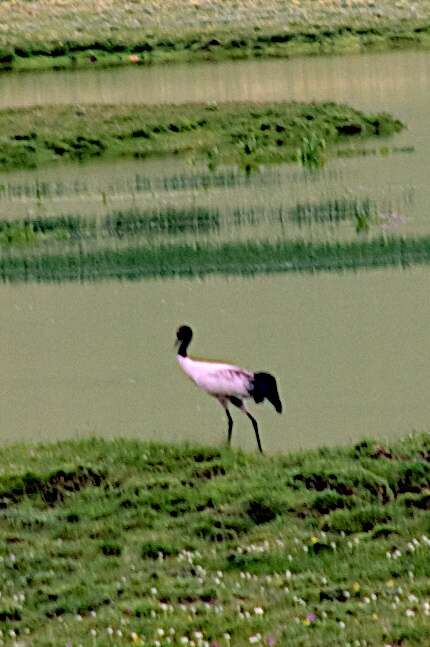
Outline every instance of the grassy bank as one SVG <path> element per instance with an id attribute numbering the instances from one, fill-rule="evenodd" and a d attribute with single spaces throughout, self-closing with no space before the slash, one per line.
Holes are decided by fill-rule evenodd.
<path id="1" fill-rule="evenodd" d="M 322 149 L 326 146 L 373 137 L 384 137 L 399 131 L 404 124 L 388 114 L 365 114 L 348 106 L 328 102 L 307 104 L 290 102 L 274 104 L 240 104 L 160 106 L 119 106 L 51 107 L 0 111 L 0 170 L 27 167 L 33 168 L 58 161 L 129 157 L 142 158 L 180 154 L 195 156 L 206 156 L 210 164 L 214 165 L 219 162 L 254 163 L 273 162 L 299 159 L 304 145 L 310 146 L 310 155 L 320 156 Z"/>
<path id="2" fill-rule="evenodd" d="M 128 440 L 113 441 L 91 440 L 50 445 L 3 448 L 0 452 L 0 610 L 1 644 L 43 647 L 63 645 L 104 646 L 120 645 L 241 647 L 252 644 L 304 647 L 392 645 L 407 647 L 426 645 L 430 629 L 430 541 L 429 537 L 430 435 L 426 433 L 389 446 L 369 441 L 344 449 L 326 449 L 270 458 L 215 448 L 150 445 Z"/>
<path id="3" fill-rule="evenodd" d="M 128 279 L 187 277 L 202 277 L 214 274 L 229 276 L 282 272 L 340 271 L 363 268 L 398 267 L 430 263 L 430 237 L 411 238 L 389 237 L 332 243 L 310 243 L 298 241 L 229 243 L 213 244 L 190 244 L 139 246 L 131 246 L 123 249 L 107 248 L 92 251 L 79 241 L 63 253 L 46 253 L 23 249 L 11 251 L 7 249 L 0 254 L 0 279 L 6 282 L 23 281 L 89 281 L 109 278 Z"/>
<path id="4" fill-rule="evenodd" d="M 426 0 L 416 3 L 363 0 L 357 4 L 334 0 L 330 3 L 308 0 L 272 0 L 264 5 L 247 0 L 218 0 L 208 3 L 198 1 L 170 0 L 162 3 L 137 0 L 120 3 L 107 1 L 101 3 L 68 0 L 48 2 L 35 0 L 29 3 L 6 0 L 0 4 L 0 24 L 5 25 L 0 34 L 0 69 L 7 71 L 54 69 L 77 69 L 87 67 L 103 67 L 128 64 L 144 64 L 267 57 L 281 57 L 380 50 L 405 47 L 426 48 L 430 47 L 430 3 Z"/>

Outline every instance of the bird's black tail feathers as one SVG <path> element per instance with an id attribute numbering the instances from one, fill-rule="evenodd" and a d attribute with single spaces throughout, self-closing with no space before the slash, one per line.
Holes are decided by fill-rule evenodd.
<path id="1" fill-rule="evenodd" d="M 263 402 L 265 398 L 272 404 L 278 413 L 282 413 L 282 404 L 279 397 L 276 380 L 271 374 L 264 372 L 259 372 L 254 374 L 252 396 L 255 402 L 258 403 Z"/>

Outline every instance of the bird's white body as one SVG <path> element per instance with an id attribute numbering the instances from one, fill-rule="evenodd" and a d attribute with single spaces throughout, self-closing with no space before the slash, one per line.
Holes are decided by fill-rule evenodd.
<path id="1" fill-rule="evenodd" d="M 215 362 L 197 360 L 187 356 L 177 355 L 177 360 L 180 366 L 187 376 L 191 378 L 197 385 L 211 395 L 218 397 L 229 397 L 234 396 L 238 398 L 249 398 L 252 388 L 253 373 L 233 365 Z"/>
<path id="2" fill-rule="evenodd" d="M 178 328 L 176 335 L 178 348 L 177 355 L 177 360 L 184 373 L 200 388 L 217 399 L 224 409 L 228 420 L 228 441 L 230 445 L 232 433 L 233 420 L 229 411 L 230 404 L 238 408 L 250 419 L 255 432 L 259 451 L 263 453 L 260 440 L 257 421 L 248 410 L 242 400 L 252 397 L 256 403 L 260 403 L 267 399 L 274 407 L 278 413 L 282 413 L 282 404 L 280 400 L 275 379 L 271 374 L 264 372 L 251 372 L 234 365 L 218 362 L 195 359 L 188 356 L 187 351 L 193 335 L 191 328 L 185 324 Z"/>

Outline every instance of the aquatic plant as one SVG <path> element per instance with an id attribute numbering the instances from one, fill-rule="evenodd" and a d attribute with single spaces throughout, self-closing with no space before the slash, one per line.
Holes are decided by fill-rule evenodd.
<path id="1" fill-rule="evenodd" d="M 4 281 L 18 281 L 33 280 L 40 281 L 93 280 L 111 277 L 134 279 L 154 277 L 171 277 L 176 276 L 199 277 L 211 274 L 231 275 L 297 271 L 335 271 L 371 267 L 396 266 L 406 267 L 413 264 L 430 264 L 430 236 L 422 237 L 361 239 L 349 242 L 335 242 L 317 243 L 298 241 L 226 243 L 214 244 L 129 246 L 118 250 L 109 246 L 96 248 L 79 246 L 61 254 L 53 252 L 49 254 L 43 253 L 0 254 L 0 278 Z"/>
<path id="2" fill-rule="evenodd" d="M 216 209 L 195 208 L 185 209 L 177 209 L 171 208 L 141 211 L 136 209 L 114 212 L 101 219 L 74 216 L 44 217 L 19 219 L 12 221 L 0 221 L 0 246 L 9 247 L 25 244 L 29 246 L 44 243 L 45 247 L 54 241 L 106 240 L 106 236 L 122 239 L 145 235 L 148 239 L 157 234 L 163 234 L 176 235 L 188 232 L 198 233 L 218 230 L 220 225 L 220 212 Z"/>
<path id="3" fill-rule="evenodd" d="M 0 222 L 0 246 L 15 246 L 32 245 L 36 239 L 35 231 L 26 223 L 18 223 L 6 221 Z"/>
<path id="4" fill-rule="evenodd" d="M 319 168 L 323 166 L 325 162 L 324 154 L 326 147 L 326 140 L 319 136 L 312 134 L 313 135 L 303 137 L 298 153 L 299 158 L 303 166 L 309 168 Z"/>
<path id="5" fill-rule="evenodd" d="M 371 224 L 376 221 L 376 213 L 375 209 L 371 207 L 370 203 L 363 203 L 354 213 L 355 226 L 355 230 L 357 234 L 366 234 L 369 232 Z"/>
<path id="6" fill-rule="evenodd" d="M 118 237 L 160 233 L 177 234 L 189 231 L 196 232 L 209 231 L 218 229 L 220 224 L 220 215 L 217 209 L 192 208 L 188 209 L 176 209 L 171 207 L 157 211 L 153 210 L 141 211 L 135 209 L 115 212 L 105 219 L 103 226 L 109 234 Z"/>
<path id="7" fill-rule="evenodd" d="M 339 197 L 319 202 L 300 202 L 290 209 L 287 216 L 300 226 L 310 226 L 315 223 L 336 224 L 350 220 L 354 223 L 362 216 L 366 217 L 376 213 L 377 207 L 375 202 L 367 197 L 363 199 Z"/>

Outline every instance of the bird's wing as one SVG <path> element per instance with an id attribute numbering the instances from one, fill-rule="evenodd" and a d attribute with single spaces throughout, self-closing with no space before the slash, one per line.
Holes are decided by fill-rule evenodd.
<path id="1" fill-rule="evenodd" d="M 209 393 L 215 395 L 228 396 L 245 397 L 249 397 L 252 382 L 253 374 L 238 367 L 230 365 L 207 364 L 204 369 L 199 374 L 195 376 L 195 380 L 198 385 Z"/>

